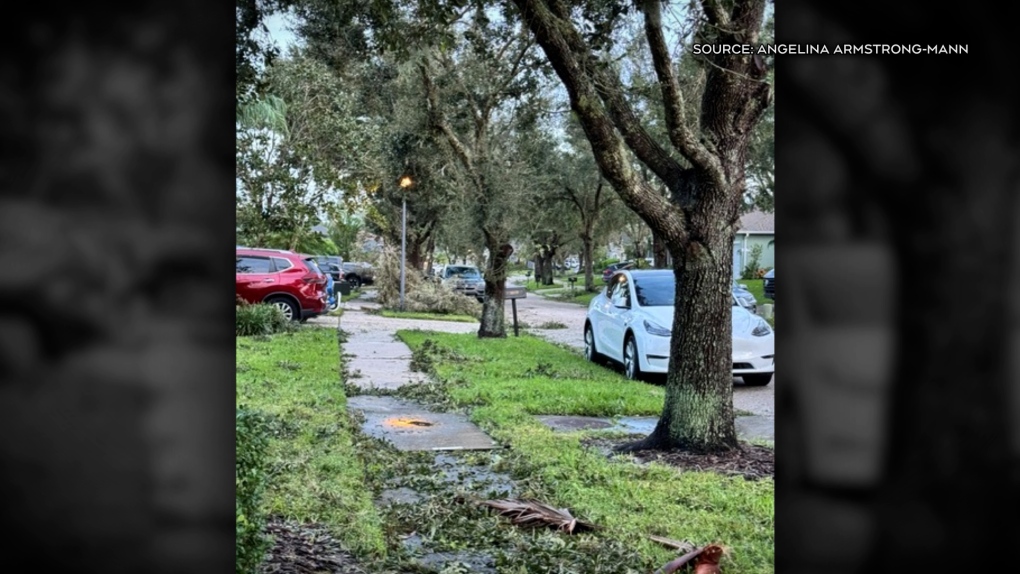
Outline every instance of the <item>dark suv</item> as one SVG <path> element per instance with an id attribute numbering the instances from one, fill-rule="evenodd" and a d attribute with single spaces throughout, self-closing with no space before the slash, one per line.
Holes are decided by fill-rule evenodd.
<path id="1" fill-rule="evenodd" d="M 314 259 L 284 250 L 238 248 L 236 252 L 236 296 L 249 303 L 269 303 L 277 306 L 289 320 L 300 321 L 326 313 L 328 309 L 326 288 L 327 278 L 319 269 Z"/>
<path id="2" fill-rule="evenodd" d="M 343 264 L 343 259 L 338 256 L 315 256 L 314 258 L 319 267 L 324 273 L 328 273 L 333 277 L 334 281 L 338 283 L 344 280 Z"/>
<path id="3" fill-rule="evenodd" d="M 774 268 L 764 275 L 764 281 L 763 285 L 764 297 L 775 301 L 775 287 Z"/>
<path id="4" fill-rule="evenodd" d="M 374 269 L 370 264 L 362 262 L 347 262 L 343 264 L 343 269 L 346 280 L 354 290 L 363 285 L 371 285 L 374 281 Z"/>

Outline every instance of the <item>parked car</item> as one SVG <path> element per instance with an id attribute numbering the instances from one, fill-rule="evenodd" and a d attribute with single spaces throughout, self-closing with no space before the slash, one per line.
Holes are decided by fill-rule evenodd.
<path id="1" fill-rule="evenodd" d="M 357 289 L 362 285 L 370 285 L 374 283 L 374 269 L 372 265 L 364 262 L 347 262 L 343 264 L 345 280 L 350 284 L 353 289 Z"/>
<path id="2" fill-rule="evenodd" d="M 775 288 L 774 267 L 764 275 L 764 280 L 763 284 L 765 297 L 774 301 L 775 299 Z"/>
<path id="3" fill-rule="evenodd" d="M 734 278 L 732 288 L 733 294 L 742 307 L 753 313 L 757 314 L 757 301 L 752 293 L 743 285 L 739 283 L 738 284 Z"/>
<path id="4" fill-rule="evenodd" d="M 672 270 L 623 270 L 614 274 L 608 286 L 590 302 L 584 329 L 585 356 L 590 362 L 606 358 L 623 364 L 627 379 L 638 379 L 645 373 L 666 373 L 669 365 L 671 330 L 674 311 L 675 279 Z M 763 386 L 769 384 L 774 374 L 775 333 L 765 320 L 743 308 L 733 296 L 732 323 L 733 375 L 741 377 L 747 386 Z"/>
<path id="5" fill-rule="evenodd" d="M 475 298 L 480 302 L 484 302 L 484 296 L 485 284 L 483 276 L 477 267 L 462 265 L 447 265 L 441 271 L 439 277 L 442 283 L 449 286 L 455 291 Z"/>
<path id="6" fill-rule="evenodd" d="M 625 262 L 612 263 L 603 270 L 602 275 L 603 282 L 608 284 L 610 279 L 614 273 L 620 270 L 633 268 L 635 263 L 632 261 L 623 261 Z"/>
<path id="7" fill-rule="evenodd" d="M 335 282 L 339 282 L 342 281 L 344 276 L 342 271 L 343 259 L 338 256 L 324 256 L 321 255 L 313 257 L 322 271 L 330 274 Z"/>
<path id="8" fill-rule="evenodd" d="M 256 249 L 236 249 L 236 296 L 249 303 L 269 303 L 277 306 L 289 320 L 300 321 L 328 312 L 327 279 L 312 257 L 298 254 L 289 250 Z"/>

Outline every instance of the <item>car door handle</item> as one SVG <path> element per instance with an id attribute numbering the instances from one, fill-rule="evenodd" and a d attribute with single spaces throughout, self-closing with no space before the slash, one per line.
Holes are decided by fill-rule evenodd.
<path id="1" fill-rule="evenodd" d="M 271 283 L 275 282 L 275 280 L 271 278 L 267 279 L 264 279 L 263 282 L 266 283 Z"/>

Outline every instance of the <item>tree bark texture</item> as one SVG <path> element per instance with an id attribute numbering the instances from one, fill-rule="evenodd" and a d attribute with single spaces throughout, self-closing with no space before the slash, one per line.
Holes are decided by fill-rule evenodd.
<path id="1" fill-rule="evenodd" d="M 509 258 L 514 249 L 508 244 L 499 244 L 491 240 L 486 243 L 489 251 L 489 261 L 485 275 L 485 296 L 478 335 L 481 338 L 506 338 L 505 309 L 505 287 Z"/>
<path id="2" fill-rule="evenodd" d="M 584 271 L 585 283 L 585 292 L 593 292 L 596 290 L 594 281 L 593 256 L 594 249 L 593 244 L 594 242 L 590 233 L 584 233 L 581 235 L 582 245 L 582 267 Z"/>

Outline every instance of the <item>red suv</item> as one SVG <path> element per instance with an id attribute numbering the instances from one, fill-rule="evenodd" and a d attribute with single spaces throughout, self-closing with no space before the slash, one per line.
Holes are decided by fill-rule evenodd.
<path id="1" fill-rule="evenodd" d="M 327 279 L 311 257 L 284 250 L 244 248 L 236 248 L 236 296 L 250 303 L 270 303 L 280 308 L 289 320 L 300 321 L 326 313 L 328 309 L 326 288 Z"/>

